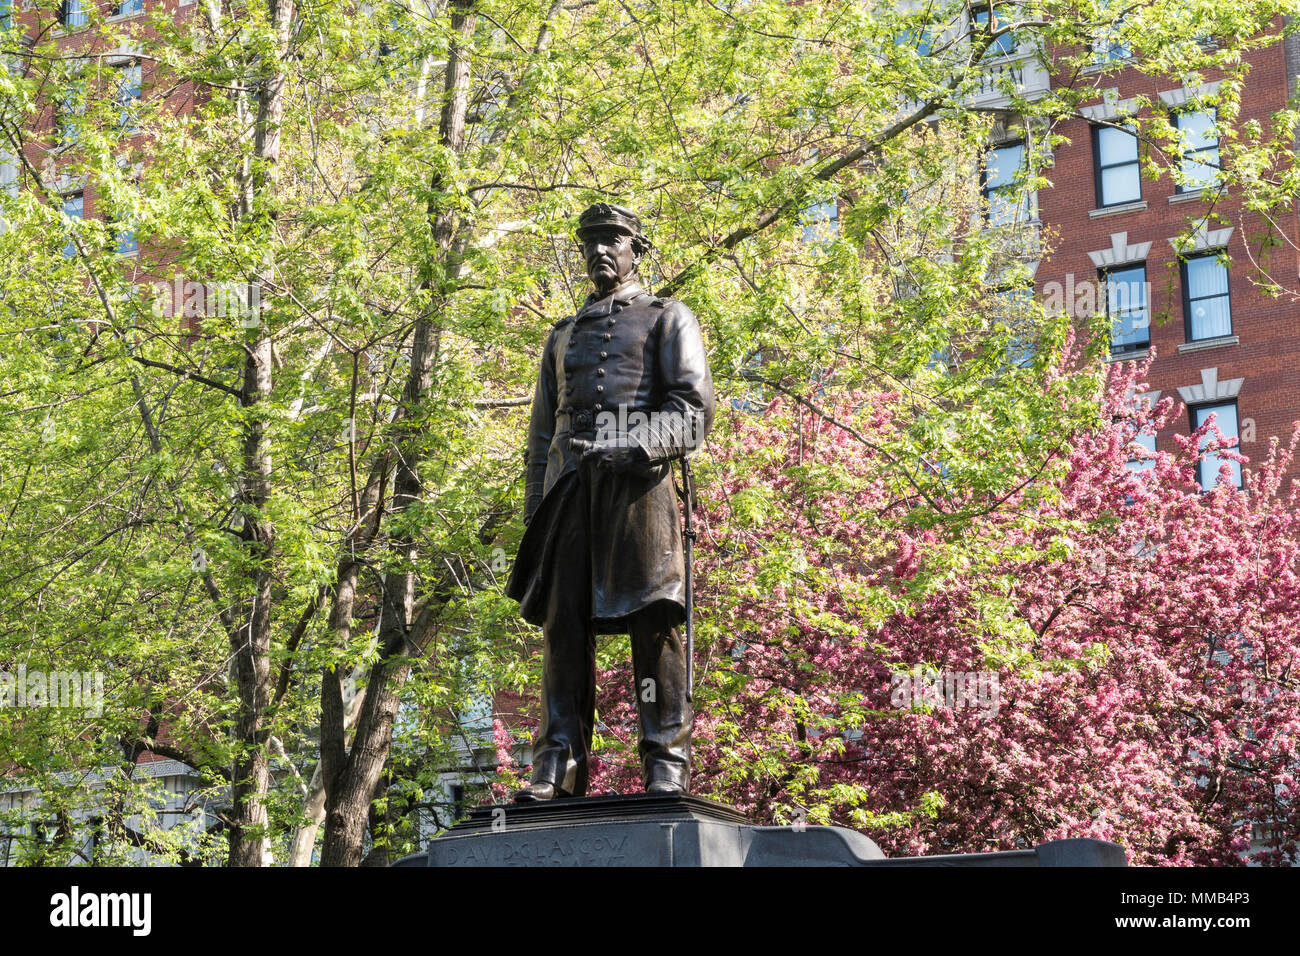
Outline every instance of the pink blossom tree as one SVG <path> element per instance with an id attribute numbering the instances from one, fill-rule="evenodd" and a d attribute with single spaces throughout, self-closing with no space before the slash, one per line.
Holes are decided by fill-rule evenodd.
<path id="1" fill-rule="evenodd" d="M 736 805 L 761 822 L 831 823 L 865 831 L 890 855 L 1005 850 L 1071 836 L 1119 841 L 1136 864 L 1230 864 L 1242 862 L 1254 824 L 1266 828 L 1255 859 L 1277 865 L 1295 858 L 1300 821 L 1295 805 L 1300 692 L 1295 669 L 1300 648 L 1300 524 L 1287 475 L 1297 440 L 1246 472 L 1248 492 L 1225 481 L 1206 493 L 1195 482 L 1203 430 L 1135 467 L 1137 430 L 1155 431 L 1177 412 L 1169 398 L 1154 408 L 1133 397 L 1139 371 L 1110 374 L 1097 427 L 1078 432 L 1060 464 L 987 509 L 959 496 L 935 512 L 899 490 L 890 454 L 903 427 L 898 394 L 860 394 L 832 403 L 774 401 L 760 414 L 736 412 L 706 459 L 698 582 L 696 792 Z M 638 790 L 635 720 L 625 648 L 616 638 L 602 648 L 600 738 L 592 792 Z M 1224 462 L 1247 460 L 1216 440 L 1207 447 Z"/>

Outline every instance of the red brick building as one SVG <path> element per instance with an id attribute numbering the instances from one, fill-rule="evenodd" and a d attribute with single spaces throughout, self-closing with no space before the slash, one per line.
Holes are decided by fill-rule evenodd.
<path id="1" fill-rule="evenodd" d="M 1212 411 L 1223 433 L 1240 436 L 1240 451 L 1255 463 L 1266 458 L 1270 437 L 1289 438 L 1300 413 L 1300 308 L 1293 293 L 1300 285 L 1300 237 L 1295 208 L 1271 222 L 1245 208 L 1237 187 L 1219 187 L 1219 130 L 1215 128 L 1217 77 L 1207 76 L 1200 87 L 1143 75 L 1137 69 L 1122 66 L 1119 72 L 1096 77 L 1097 96 L 1085 101 L 1084 116 L 1060 123 L 1055 130 L 1070 141 L 1054 149 L 1047 174 L 1053 186 L 1036 192 L 1038 219 L 1056 238 L 1038 265 L 1034 285 L 1046 304 L 1056 294 L 1069 306 L 1073 293 L 1102 278 L 1109 281 L 1097 297 L 1099 311 L 1107 311 L 1112 321 L 1111 361 L 1131 361 L 1154 355 L 1147 381 L 1154 395 L 1175 397 L 1188 407 L 1160 435 L 1144 437 L 1145 446 L 1172 451 L 1174 433 L 1186 435 Z M 1257 120 L 1267 132 L 1272 113 L 1285 108 L 1300 69 L 1300 36 L 1251 54 L 1236 127 Z M 1179 184 L 1166 168 L 1156 180 L 1138 165 L 1155 147 L 1124 131 L 1126 115 L 1146 116 L 1162 108 L 1185 137 L 1186 154 L 1155 153 L 1155 160 L 1180 167 L 1191 181 Z M 1097 59 L 1125 61 L 1123 47 L 1102 47 Z M 1201 465 L 1203 487 L 1218 480 L 1214 461 Z M 1269 284 L 1287 291 L 1275 297 L 1265 293 Z M 1143 96 L 1150 105 L 1138 107 L 1133 98 Z M 1192 242 L 1176 242 L 1192 230 Z"/>
<path id="2" fill-rule="evenodd" d="M 104 122 L 104 115 L 90 116 L 87 107 L 96 102 L 108 103 L 108 121 L 116 124 L 122 137 L 116 156 L 123 168 L 140 167 L 144 139 L 135 123 L 146 108 L 162 115 L 182 114 L 193 108 L 194 84 L 159 74 L 156 60 L 142 53 L 141 40 L 158 36 L 149 16 L 163 9 L 178 19 L 194 16 L 199 7 L 191 0 L 64 0 L 55 10 L 0 0 L 0 27 L 8 28 L 10 43 L 29 50 L 53 42 L 64 59 L 55 61 L 42 56 L 10 56 L 10 70 L 39 83 L 42 109 L 34 124 L 38 135 L 23 142 L 21 158 L 7 141 L 0 141 L 0 187 L 12 193 L 32 187 L 37 176 L 46 189 L 61 198 L 64 214 L 70 218 L 97 219 L 112 223 L 115 249 L 125 258 L 138 257 L 140 250 L 127 220 L 99 196 L 92 181 L 75 169 L 77 146 L 92 122 Z M 133 280 L 147 281 L 166 272 L 167 253 L 136 265 Z"/>

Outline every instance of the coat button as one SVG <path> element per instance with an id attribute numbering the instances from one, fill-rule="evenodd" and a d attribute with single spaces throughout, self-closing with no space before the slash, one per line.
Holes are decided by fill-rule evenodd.
<path id="1" fill-rule="evenodd" d="M 595 412 L 599 412 L 603 410 L 603 405 L 600 403 L 595 403 L 594 408 Z"/>
<path id="2" fill-rule="evenodd" d="M 615 325 L 616 324 L 615 319 L 611 318 L 609 319 L 608 320 L 607 325 L 611 327 Z"/>
<path id="3" fill-rule="evenodd" d="M 605 351 L 601 351 L 600 354 L 600 358 L 603 360 L 608 358 L 608 353 Z"/>
<path id="4" fill-rule="evenodd" d="M 606 373 L 603 368 L 598 368 L 596 371 L 596 375 L 599 377 L 604 377 Z"/>
<path id="5" fill-rule="evenodd" d="M 566 370 L 565 375 L 566 379 L 572 379 L 574 373 L 570 370 Z"/>
<path id="6" fill-rule="evenodd" d="M 604 393 L 604 385 L 598 385 L 595 389 L 597 393 Z M 572 388 L 569 389 L 572 391 Z"/>
<path id="7" fill-rule="evenodd" d="M 575 390 L 575 386 L 568 386 L 566 389 L 566 395 L 572 395 Z"/>
<path id="8" fill-rule="evenodd" d="M 609 342 L 607 341 L 611 341 L 612 335 L 606 332 L 603 336 L 604 341 Z"/>

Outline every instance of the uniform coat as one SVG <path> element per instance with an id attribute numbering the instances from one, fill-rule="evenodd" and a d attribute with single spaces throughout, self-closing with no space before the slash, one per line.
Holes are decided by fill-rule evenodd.
<path id="1" fill-rule="evenodd" d="M 653 297 L 632 280 L 602 299 L 592 295 L 577 313 L 556 323 L 547 341 L 535 389 L 527 451 L 525 532 L 506 593 L 520 601 L 524 619 L 542 625 L 555 584 L 572 568 L 589 566 L 589 581 L 565 584 L 590 590 L 590 618 L 596 633 L 625 633 L 628 616 L 655 605 L 665 611 L 670 624 L 681 623 L 685 614 L 684 560 L 671 460 L 696 448 L 712 424 L 715 408 L 713 387 L 697 318 L 681 301 Z M 568 446 L 571 438 L 629 441 L 645 450 L 645 462 L 620 472 L 595 467 Z M 579 546 L 564 528 L 585 527 L 585 561 L 565 552 Z"/>

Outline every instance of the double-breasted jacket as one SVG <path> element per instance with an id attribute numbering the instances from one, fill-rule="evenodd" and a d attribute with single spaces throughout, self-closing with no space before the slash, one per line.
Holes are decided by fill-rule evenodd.
<path id="1" fill-rule="evenodd" d="M 589 297 L 581 310 L 554 325 L 545 347 L 534 393 L 527 450 L 525 533 L 506 593 L 520 600 L 525 619 L 541 624 L 549 579 L 573 558 L 548 552 L 546 544 L 560 521 L 586 521 L 591 574 L 592 617 L 598 632 L 622 631 L 621 619 L 654 603 L 669 602 L 684 615 L 685 589 L 681 535 L 670 461 L 699 447 L 712 424 L 715 410 L 712 381 L 699 324 L 692 311 L 679 301 L 654 297 L 632 281 L 604 298 Z M 637 445 L 645 454 L 639 464 L 615 472 L 592 468 L 569 443 L 572 438 Z M 575 514 L 579 468 L 587 479 L 584 515 Z"/>

